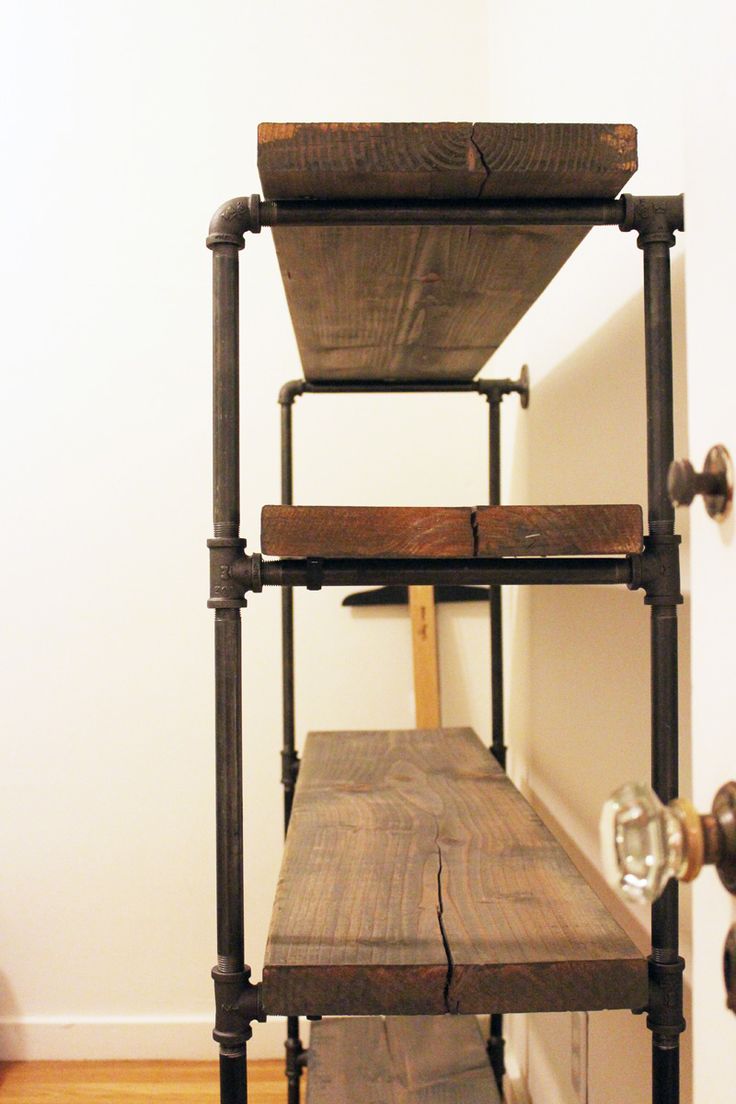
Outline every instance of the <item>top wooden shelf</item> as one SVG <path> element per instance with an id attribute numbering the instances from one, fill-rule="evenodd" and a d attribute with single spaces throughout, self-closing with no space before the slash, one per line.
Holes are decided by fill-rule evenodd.
<path id="1" fill-rule="evenodd" d="M 446 226 L 340 227 L 274 227 L 274 239 L 306 378 L 311 381 L 472 379 L 562 266 L 590 228 L 565 226 L 487 227 Z M 595 124 L 391 123 L 264 123 L 259 127 L 258 164 L 266 199 L 423 199 L 614 198 L 637 168 L 636 131 L 632 126 Z"/>

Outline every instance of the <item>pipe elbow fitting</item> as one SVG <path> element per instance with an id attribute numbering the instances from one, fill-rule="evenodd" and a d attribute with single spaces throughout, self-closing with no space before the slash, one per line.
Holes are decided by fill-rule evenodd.
<path id="1" fill-rule="evenodd" d="M 261 228 L 260 206 L 262 201 L 257 193 L 248 197 L 239 197 L 226 202 L 217 209 L 210 222 L 208 236 L 206 241 L 207 247 L 211 249 L 220 244 L 231 244 L 242 250 L 244 246 L 244 236 L 245 232 L 259 233 Z"/>
<path id="2" fill-rule="evenodd" d="M 288 406 L 292 404 L 296 398 L 304 393 L 305 383 L 304 379 L 295 379 L 287 382 L 280 388 L 278 399 L 278 403 L 283 406 Z"/>

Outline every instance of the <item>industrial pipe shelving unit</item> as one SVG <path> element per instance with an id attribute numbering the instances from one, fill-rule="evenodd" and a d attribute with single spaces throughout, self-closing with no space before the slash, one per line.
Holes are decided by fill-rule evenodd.
<path id="1" fill-rule="evenodd" d="M 447 380 L 426 382 L 354 381 L 310 383 L 302 379 L 289 381 L 280 389 L 281 425 L 281 505 L 293 505 L 293 453 L 292 408 L 297 397 L 310 394 L 395 394 L 476 393 L 487 401 L 489 414 L 488 433 L 488 496 L 490 505 L 501 505 L 501 406 L 505 395 L 519 394 L 522 408 L 529 406 L 529 373 L 525 365 L 518 379 L 483 379 L 468 381 Z M 283 700 L 282 783 L 284 799 L 284 826 L 288 830 L 299 766 L 295 737 L 295 679 L 293 590 L 287 585 L 282 587 L 282 648 Z M 500 585 L 492 584 L 488 588 L 490 635 L 490 660 L 491 752 L 502 769 L 506 769 L 507 748 L 505 743 L 503 665 L 503 617 Z M 300 1039 L 298 1017 L 289 1017 L 287 1022 L 286 1073 L 288 1088 L 288 1104 L 299 1104 L 299 1086 L 306 1054 Z M 502 1014 L 490 1013 L 487 1054 L 499 1091 L 505 1075 L 503 1025 Z"/>
<path id="2" fill-rule="evenodd" d="M 618 584 L 643 591 L 651 613 L 651 733 L 653 786 L 664 803 L 678 795 L 677 606 L 680 602 L 678 537 L 674 534 L 674 512 L 666 492 L 666 473 L 673 456 L 673 429 L 670 253 L 676 231 L 683 229 L 682 196 L 640 197 L 627 195 L 615 200 L 411 201 L 261 200 L 257 195 L 223 204 L 213 218 L 207 243 L 213 254 L 214 290 L 214 537 L 209 541 L 211 568 L 210 607 L 215 610 L 218 958 L 214 971 L 216 1010 L 215 1038 L 220 1045 L 221 1095 L 222 1104 L 243 1104 L 246 1100 L 246 1045 L 255 1022 L 274 1012 L 261 984 L 252 984 L 244 956 L 241 712 L 241 611 L 248 595 L 273 585 L 284 588 L 285 690 L 284 769 L 286 815 L 288 820 L 297 761 L 294 747 L 291 654 L 291 588 L 362 584 L 483 584 L 495 588 L 505 585 Z M 370 559 L 336 557 L 263 559 L 259 553 L 248 553 L 240 536 L 238 258 L 246 236 L 264 227 L 373 226 L 612 226 L 636 233 L 643 253 L 646 354 L 648 526 L 643 551 L 619 557 L 530 557 Z M 652 944 L 648 964 L 647 1024 L 652 1033 L 653 1061 L 652 1104 L 678 1104 L 683 962 L 678 950 L 678 894 L 674 882 L 652 909 Z M 282 500 L 291 499 L 290 402 L 282 402 Z M 298 1097 L 298 1067 L 301 1061 L 298 1031 L 291 1019 L 291 1101 Z M 373 389 L 359 384 L 334 388 L 344 391 Z M 382 390 L 423 390 L 386 384 Z M 303 391 L 321 391 L 329 388 L 304 385 Z"/>

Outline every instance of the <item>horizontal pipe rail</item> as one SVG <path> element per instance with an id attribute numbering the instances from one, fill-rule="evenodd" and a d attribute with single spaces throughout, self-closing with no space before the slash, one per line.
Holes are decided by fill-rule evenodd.
<path id="1" fill-rule="evenodd" d="M 305 586 L 309 589 L 319 589 L 324 586 L 381 585 L 430 585 L 453 584 L 543 585 L 547 584 L 592 585 L 633 585 L 636 576 L 631 558 L 552 558 L 520 559 L 424 559 L 402 560 L 379 559 L 261 560 L 260 565 L 260 584 L 267 586 Z M 252 570 L 245 559 L 232 568 L 233 577 L 243 579 Z"/>
<path id="2" fill-rule="evenodd" d="M 447 392 L 476 393 L 485 396 L 490 392 L 499 391 L 506 393 L 521 392 L 525 389 L 522 381 L 507 379 L 494 379 L 489 377 L 475 380 L 373 380 L 317 381 L 295 380 L 285 384 L 281 390 L 279 400 L 283 405 L 302 395 L 309 394 L 420 393 L 443 393 Z"/>
<path id="3" fill-rule="evenodd" d="M 407 200 L 370 200 L 361 202 L 330 200 L 262 200 L 259 205 L 260 226 L 266 226 L 419 225 L 503 225 L 507 226 L 544 225 L 622 225 L 625 217 L 624 199 L 604 200 L 536 200 L 532 201 L 478 200 L 471 201 L 439 200 Z"/>

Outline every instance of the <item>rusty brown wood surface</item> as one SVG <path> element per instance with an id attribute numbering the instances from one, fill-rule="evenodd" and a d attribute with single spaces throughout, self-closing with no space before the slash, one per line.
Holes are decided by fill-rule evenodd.
<path id="1" fill-rule="evenodd" d="M 476 555 L 483 557 L 554 555 L 597 555 L 632 554 L 640 552 L 643 546 L 643 519 L 641 506 L 635 505 L 552 505 L 548 506 L 484 506 L 477 509 L 475 517 L 477 532 Z"/>
<path id="2" fill-rule="evenodd" d="M 302 558 L 428 558 L 624 554 L 640 553 L 643 544 L 641 507 L 637 505 L 508 506 L 454 507 L 449 508 L 419 507 L 271 506 L 262 508 L 261 548 L 268 555 Z"/>
<path id="3" fill-rule="evenodd" d="M 405 227 L 330 227 L 274 228 L 273 234 L 305 375 L 308 380 L 473 378 L 586 235 L 587 227 Z M 266 198 L 376 199 L 573 198 L 614 198 L 637 168 L 636 131 L 632 126 L 588 124 L 396 123 L 326 124 L 264 123 L 259 127 L 258 166 Z"/>
<path id="4" fill-rule="evenodd" d="M 647 1000 L 647 962 L 596 897 L 556 841 L 469 728 L 378 732 L 313 733 L 308 737 L 273 912 L 263 972 L 263 997 L 268 1014 L 423 1014 L 576 1010 L 642 1006 Z"/>
<path id="5" fill-rule="evenodd" d="M 409 1104 L 501 1104 L 491 1072 L 477 1020 L 473 1017 L 426 1017 L 357 1017 L 326 1019 L 312 1025 L 310 1035 L 307 1104 Z"/>
<path id="6" fill-rule="evenodd" d="M 261 548 L 265 554 L 298 557 L 345 557 L 392 558 L 425 557 L 448 558 L 473 556 L 473 537 L 470 508 L 396 507 L 264 506 L 261 519 Z"/>

